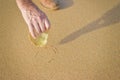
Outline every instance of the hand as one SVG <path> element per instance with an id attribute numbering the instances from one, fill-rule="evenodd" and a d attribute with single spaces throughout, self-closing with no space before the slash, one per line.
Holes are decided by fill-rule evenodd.
<path id="1" fill-rule="evenodd" d="M 38 35 L 43 32 L 49 29 L 50 28 L 50 24 L 48 19 L 44 12 L 43 12 L 34 4 L 29 4 L 31 5 L 27 5 L 25 6 L 24 4 L 24 6 L 21 10 L 23 17 L 28 26 L 29 31 L 32 37 L 35 39 L 37 36 Z M 37 35 L 36 33 L 37 31 Z"/>

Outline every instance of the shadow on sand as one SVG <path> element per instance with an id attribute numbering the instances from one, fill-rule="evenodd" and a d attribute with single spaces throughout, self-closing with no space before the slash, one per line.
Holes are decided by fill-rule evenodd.
<path id="1" fill-rule="evenodd" d="M 60 6 L 59 4 L 60 9 L 64 9 L 72 6 L 73 4 L 73 0 L 59 0 L 59 2 Z"/>
<path id="2" fill-rule="evenodd" d="M 103 15 L 103 16 L 96 20 L 83 27 L 83 28 L 76 31 L 72 33 L 60 41 L 62 42 L 58 43 L 61 44 L 67 43 L 74 40 L 79 37 L 83 35 L 93 31 L 107 26 L 118 23 L 120 22 L 120 2 L 118 5 L 109 10 L 104 14 Z"/>

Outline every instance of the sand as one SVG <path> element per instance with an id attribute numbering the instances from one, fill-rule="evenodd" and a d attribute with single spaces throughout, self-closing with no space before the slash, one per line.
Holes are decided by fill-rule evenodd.
<path id="1" fill-rule="evenodd" d="M 52 25 L 49 34 L 48 42 L 47 46 L 42 48 L 34 46 L 30 40 L 28 35 L 29 35 L 27 26 L 23 19 L 19 10 L 16 4 L 15 0 L 0 0 L 0 80 L 120 80 L 120 0 L 60 0 L 61 5 L 61 9 L 57 11 L 53 11 L 46 9 L 40 5 L 39 1 L 35 0 L 34 1 L 47 15 Z"/>

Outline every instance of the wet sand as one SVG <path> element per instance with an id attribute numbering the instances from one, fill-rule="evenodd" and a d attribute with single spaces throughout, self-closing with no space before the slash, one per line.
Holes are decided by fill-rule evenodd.
<path id="1" fill-rule="evenodd" d="M 43 8 L 39 3 L 39 1 L 35 0 L 33 1 L 48 15 L 50 22 L 51 20 L 52 27 L 49 33 L 49 37 L 47 46 L 43 48 L 34 46 L 30 40 L 28 36 L 28 31 L 27 26 L 23 19 L 19 10 L 17 7 L 15 0 L 0 0 L 0 80 L 120 80 L 120 0 L 60 0 L 61 5 L 61 9 L 57 11 L 53 11 Z"/>

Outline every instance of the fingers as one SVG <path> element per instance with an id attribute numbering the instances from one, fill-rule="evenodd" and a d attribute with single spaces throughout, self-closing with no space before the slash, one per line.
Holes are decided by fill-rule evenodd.
<path id="1" fill-rule="evenodd" d="M 46 18 L 42 19 L 42 20 L 39 18 L 38 17 L 38 21 L 41 31 L 41 32 L 45 32 L 44 31 L 49 29 L 50 27 L 50 23 L 48 19 Z"/>
<path id="2" fill-rule="evenodd" d="M 49 29 L 50 27 L 50 23 L 48 19 L 44 19 L 46 20 L 44 22 L 46 29 Z"/>
<path id="3" fill-rule="evenodd" d="M 45 31 L 45 29 L 44 25 L 43 20 L 42 21 L 39 17 L 38 19 L 38 23 L 40 27 L 42 33 L 43 32 Z"/>
<path id="4" fill-rule="evenodd" d="M 37 33 L 40 33 L 41 32 L 40 27 L 37 21 L 34 19 L 33 22 L 34 27 Z"/>
<path id="5" fill-rule="evenodd" d="M 32 21 L 28 23 L 29 33 L 30 31 L 31 36 L 35 39 L 37 35 L 36 34 L 34 30 L 36 30 L 36 32 L 40 34 L 41 32 L 45 32 L 44 31 L 49 29 L 50 27 L 50 23 L 48 19 L 46 18 L 43 20 L 42 21 L 39 17 L 39 19 L 32 19 Z"/>
<path id="6" fill-rule="evenodd" d="M 29 31 L 31 35 L 35 40 L 36 37 L 34 32 L 34 28 L 32 24 L 30 22 L 28 25 Z"/>

